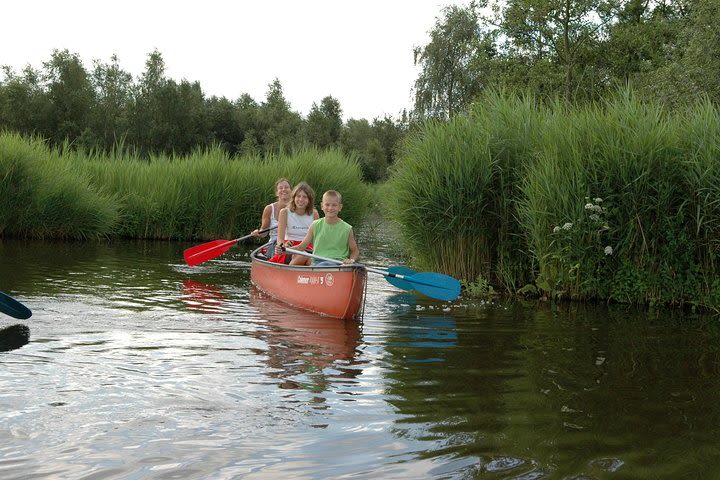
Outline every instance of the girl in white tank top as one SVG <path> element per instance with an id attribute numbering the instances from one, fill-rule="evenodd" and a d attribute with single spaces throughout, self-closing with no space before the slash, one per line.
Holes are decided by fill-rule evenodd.
<path id="1" fill-rule="evenodd" d="M 287 221 L 285 235 L 285 240 L 288 240 L 296 242 L 301 242 L 305 237 L 311 223 L 315 220 L 314 215 L 310 214 L 299 215 L 298 213 L 292 211 L 288 211 L 287 216 Z"/>
<path id="2" fill-rule="evenodd" d="M 275 249 L 275 255 L 269 260 L 278 263 L 289 262 L 290 255 L 286 255 L 279 246 L 283 245 L 292 246 L 301 243 L 308 231 L 310 224 L 320 216 L 314 206 L 314 201 L 315 195 L 313 190 L 306 182 L 300 182 L 292 191 L 291 199 L 288 207 L 282 209 L 279 214 L 277 234 L 278 234 L 278 243 Z"/>

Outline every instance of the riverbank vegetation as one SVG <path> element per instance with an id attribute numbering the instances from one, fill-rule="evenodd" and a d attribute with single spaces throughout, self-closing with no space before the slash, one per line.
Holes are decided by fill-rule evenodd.
<path id="1" fill-rule="evenodd" d="M 715 52 L 720 48 L 720 8 L 716 0 L 692 0 L 591 2 L 574 0 L 471 0 L 466 4 L 445 7 L 431 30 L 429 43 L 415 48 L 415 60 L 422 70 L 414 84 L 415 104 L 411 117 L 446 119 L 462 113 L 485 91 L 501 89 L 521 94 L 528 92 L 537 98 L 549 101 L 559 98 L 576 105 L 601 100 L 631 83 L 638 96 L 675 108 L 691 105 L 699 96 L 707 96 L 711 101 L 720 102 L 720 63 Z"/>
<path id="2" fill-rule="evenodd" d="M 463 280 L 468 291 L 525 293 L 544 297 L 676 305 L 691 304 L 720 309 L 720 284 L 717 261 L 720 233 L 720 115 L 720 64 L 715 53 L 720 47 L 720 10 L 712 0 L 653 2 L 622 1 L 613 3 L 515 0 L 470 3 L 444 8 L 430 32 L 430 41 L 413 52 L 420 72 L 414 84 L 414 110 L 398 118 L 342 120 L 340 102 L 329 95 L 313 106 L 306 118 L 291 110 L 278 79 L 271 83 L 263 102 L 244 95 L 234 100 L 204 96 L 200 83 L 168 79 L 160 51 L 149 54 L 143 75 L 133 80 L 115 57 L 86 71 L 77 54 L 56 50 L 42 69 L 26 68 L 20 75 L 6 68 L 0 83 L 0 130 L 10 132 L 0 136 L 0 236 L 78 239 L 104 237 L 203 239 L 238 236 L 256 227 L 260 208 L 271 200 L 272 184 L 279 175 L 310 182 L 319 191 L 338 188 L 345 196 L 344 218 L 356 224 L 371 203 L 397 223 L 405 249 L 419 267 L 449 273 Z"/>
<path id="3" fill-rule="evenodd" d="M 609 101 L 576 108 L 564 102 L 544 103 L 533 97 L 488 93 L 476 101 L 466 115 L 459 115 L 447 122 L 429 122 L 423 131 L 409 138 L 395 166 L 387 191 L 391 193 L 388 203 L 405 207 L 389 210 L 400 225 L 405 244 L 422 267 L 446 272 L 471 282 L 481 277 L 505 291 L 532 293 L 550 297 L 643 303 L 720 305 L 718 261 L 720 230 L 720 111 L 709 102 L 698 102 L 694 108 L 670 113 L 655 104 L 643 102 L 627 90 Z"/>
<path id="4" fill-rule="evenodd" d="M 300 149 L 292 153 L 262 158 L 255 156 L 232 157 L 218 147 L 197 151 L 185 156 L 154 155 L 147 159 L 120 153 L 84 153 L 72 148 L 50 148 L 40 139 L 25 139 L 16 134 L 0 134 L 0 236 L 54 239 L 79 239 L 123 237 L 145 239 L 195 239 L 230 238 L 246 234 L 258 226 L 261 209 L 273 199 L 273 183 L 279 177 L 308 181 L 319 193 L 334 188 L 342 192 L 345 203 L 342 216 L 350 222 L 359 222 L 366 212 L 368 197 L 358 162 L 337 150 Z"/>
<path id="5" fill-rule="evenodd" d="M 92 69 L 87 69 L 78 54 L 56 49 L 40 69 L 28 66 L 20 74 L 7 67 L 0 69 L 0 129 L 43 138 L 53 147 L 71 146 L 80 150 L 109 152 L 121 148 L 145 159 L 153 155 L 190 155 L 198 149 L 221 149 L 230 156 L 278 157 L 309 146 L 322 149 L 337 149 L 355 157 L 360 164 L 365 182 L 374 182 L 385 178 L 387 167 L 394 162 L 394 146 L 407 129 L 407 119 L 386 116 L 370 120 L 351 118 L 344 121 L 340 101 L 329 95 L 314 103 L 305 118 L 293 110 L 284 95 L 282 84 L 278 79 L 272 81 L 263 100 L 257 101 L 246 93 L 235 99 L 205 95 L 199 82 L 177 81 L 167 77 L 163 55 L 157 50 L 148 54 L 145 71 L 137 80 L 124 70 L 114 55 L 108 63 L 96 61 Z"/>

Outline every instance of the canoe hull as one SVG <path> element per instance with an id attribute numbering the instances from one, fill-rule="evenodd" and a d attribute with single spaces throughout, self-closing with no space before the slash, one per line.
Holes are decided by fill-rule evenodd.
<path id="1" fill-rule="evenodd" d="M 325 267 L 291 266 L 269 262 L 258 256 L 260 248 L 252 253 L 251 281 L 263 292 L 292 306 L 327 316 L 340 319 L 354 319 L 361 316 L 368 273 L 364 267 L 356 265 L 342 265 Z"/>

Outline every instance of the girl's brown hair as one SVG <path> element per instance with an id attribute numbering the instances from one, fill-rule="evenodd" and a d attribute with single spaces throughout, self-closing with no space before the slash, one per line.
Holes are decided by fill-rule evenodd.
<path id="1" fill-rule="evenodd" d="M 308 205 L 306 206 L 304 214 L 307 215 L 313 215 L 314 206 L 315 194 L 313 189 L 305 182 L 300 182 L 293 188 L 291 196 L 291 200 L 289 204 L 289 208 L 291 212 L 296 212 L 297 207 L 295 203 L 295 196 L 299 191 L 303 191 L 307 195 L 308 199 Z"/>

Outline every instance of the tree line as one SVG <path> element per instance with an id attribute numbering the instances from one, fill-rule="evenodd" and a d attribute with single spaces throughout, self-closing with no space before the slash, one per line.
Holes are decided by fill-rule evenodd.
<path id="1" fill-rule="evenodd" d="M 629 84 L 635 92 L 673 109 L 691 104 L 702 95 L 717 103 L 720 98 L 720 2 L 716 0 L 483 0 L 470 2 L 467 6 L 451 6 L 444 9 L 431 31 L 429 44 L 414 49 L 415 62 L 422 67 L 415 84 L 415 118 L 450 118 L 466 109 L 485 90 L 501 89 L 510 93 L 528 93 L 538 99 L 561 99 L 576 105 L 607 98 Z"/>
<path id="2" fill-rule="evenodd" d="M 186 80 L 178 82 L 166 77 L 163 56 L 157 49 L 148 55 L 144 73 L 136 79 L 122 68 L 116 55 L 107 63 L 96 60 L 91 70 L 86 69 L 78 54 L 56 49 L 40 69 L 27 66 L 20 74 L 5 66 L 2 70 L 4 78 L 0 82 L 0 129 L 43 138 L 54 146 L 68 145 L 88 151 L 128 150 L 136 155 L 172 154 L 185 155 L 196 149 L 219 146 L 231 155 L 253 155 L 286 154 L 299 147 L 336 148 L 359 160 L 365 181 L 375 181 L 385 178 L 388 166 L 394 162 L 395 146 L 408 127 L 406 117 L 396 120 L 388 116 L 372 120 L 352 118 L 343 123 L 341 103 L 330 95 L 313 104 L 306 118 L 291 109 L 278 78 L 270 83 L 265 99 L 259 102 L 246 93 L 235 100 L 214 96 L 206 97 L 199 83 Z"/>
<path id="3" fill-rule="evenodd" d="M 55 145 L 66 145 L 94 151 L 131 150 L 135 155 L 186 154 L 200 147 L 219 146 L 230 154 L 266 156 L 275 153 L 287 153 L 300 146 L 338 149 L 359 160 L 365 181 L 383 180 L 394 161 L 401 139 L 427 119 L 448 119 L 465 112 L 486 91 L 498 90 L 529 95 L 540 101 L 561 99 L 575 105 L 597 101 L 631 84 L 635 93 L 675 109 L 704 96 L 717 103 L 720 97 L 720 1 L 710 0 L 475 0 L 466 5 L 445 7 L 429 32 L 429 42 L 410 51 L 421 70 L 413 86 L 415 98 L 413 110 L 397 118 L 350 119 L 343 123 L 341 102 L 329 95 L 314 104 L 305 118 L 291 109 L 278 78 L 269 84 L 266 97 L 259 102 L 246 93 L 234 100 L 216 96 L 206 97 L 197 81 L 167 79 L 162 54 L 156 50 L 148 55 L 145 71 L 136 79 L 121 67 L 115 55 L 106 63 L 96 60 L 88 71 L 77 54 L 65 50 L 52 52 L 51 58 L 38 69 L 28 66 L 20 74 L 5 66 L 0 81 L 0 130 L 36 135 Z"/>

